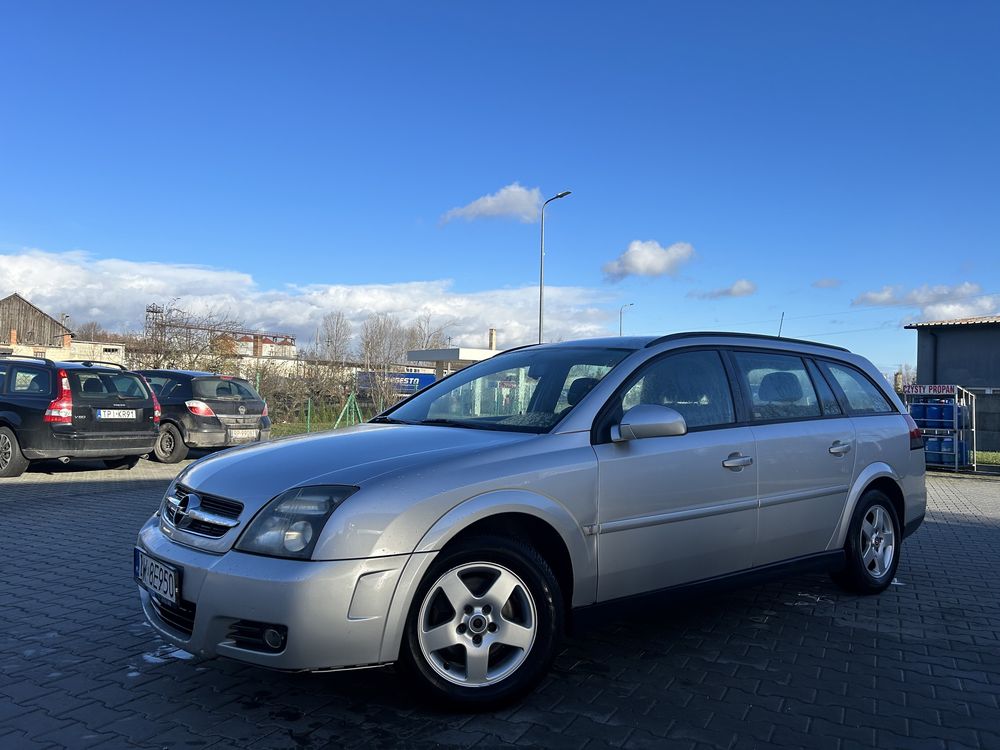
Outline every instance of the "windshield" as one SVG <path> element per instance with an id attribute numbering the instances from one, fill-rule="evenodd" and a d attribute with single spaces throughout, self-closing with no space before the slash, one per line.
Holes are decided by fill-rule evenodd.
<path id="1" fill-rule="evenodd" d="M 424 424 L 439 424 L 451 426 L 539 433 L 548 431 L 569 412 L 610 370 L 629 354 L 630 350 L 620 349 L 576 347 L 572 348 L 527 349 L 502 354 L 463 370 L 403 403 L 380 420 Z"/>

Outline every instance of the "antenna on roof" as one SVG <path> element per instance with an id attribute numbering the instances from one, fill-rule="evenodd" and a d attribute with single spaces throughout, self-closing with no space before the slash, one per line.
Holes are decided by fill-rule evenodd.
<path id="1" fill-rule="evenodd" d="M 784 312 L 781 313 L 781 319 L 780 317 L 778 332 L 777 336 L 780 338 L 783 325 Z"/>

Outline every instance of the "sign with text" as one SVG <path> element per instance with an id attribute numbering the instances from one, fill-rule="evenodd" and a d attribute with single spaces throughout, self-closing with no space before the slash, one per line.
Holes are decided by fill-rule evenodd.
<path id="1" fill-rule="evenodd" d="M 927 395 L 932 396 L 936 395 L 947 396 L 956 394 L 956 385 L 926 385 L 910 384 L 904 386 L 903 391 L 905 395 Z"/>
<path id="2" fill-rule="evenodd" d="M 411 394 L 429 385 L 435 381 L 435 375 L 431 373 L 388 373 L 383 376 L 391 382 L 397 393 L 402 394 Z M 362 392 L 370 392 L 374 381 L 380 375 L 367 371 L 358 372 L 358 389 Z"/>

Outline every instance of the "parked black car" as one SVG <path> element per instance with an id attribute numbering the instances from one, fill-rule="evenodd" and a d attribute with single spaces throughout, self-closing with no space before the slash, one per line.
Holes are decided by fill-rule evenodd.
<path id="1" fill-rule="evenodd" d="M 141 377 L 116 364 L 93 361 L 53 361 L 49 359 L 3 354 L 0 358 L 0 477 L 13 477 L 22 474 L 32 460 L 47 459 L 100 458 L 110 468 L 132 468 L 142 456 L 151 453 L 158 435 L 160 410 L 155 396 Z"/>
<path id="2" fill-rule="evenodd" d="M 206 372 L 160 369 L 139 371 L 147 380 L 158 397 L 162 412 L 158 438 L 153 454 L 156 460 L 166 463 L 175 463 L 185 458 L 190 448 L 212 448 L 225 447 L 269 439 L 271 424 L 264 401 L 249 382 L 241 378 Z"/>

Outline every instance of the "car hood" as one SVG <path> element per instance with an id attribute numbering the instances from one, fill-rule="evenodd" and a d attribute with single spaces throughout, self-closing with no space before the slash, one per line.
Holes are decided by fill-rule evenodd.
<path id="1" fill-rule="evenodd" d="M 245 446 L 202 459 L 189 466 L 177 479 L 184 485 L 199 492 L 238 500 L 250 509 L 259 507 L 283 491 L 297 486 L 326 484 L 363 485 L 384 474 L 418 466 L 422 469 L 435 462 L 535 438 L 534 434 L 516 433 L 438 426 L 365 424 L 350 428 L 282 439 Z"/>

